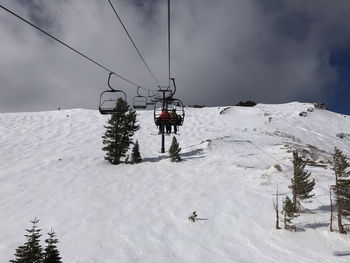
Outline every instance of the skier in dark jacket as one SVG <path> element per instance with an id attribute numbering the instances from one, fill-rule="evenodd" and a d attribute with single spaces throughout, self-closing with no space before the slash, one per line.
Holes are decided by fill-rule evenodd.
<path id="1" fill-rule="evenodd" d="M 174 127 L 174 133 L 177 134 L 177 125 L 178 117 L 179 117 L 176 112 L 176 108 L 175 110 L 174 108 L 170 114 L 170 122 Z"/>

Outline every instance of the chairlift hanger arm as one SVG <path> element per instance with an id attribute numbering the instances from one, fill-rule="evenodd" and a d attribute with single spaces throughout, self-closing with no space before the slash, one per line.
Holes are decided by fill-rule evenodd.
<path id="1" fill-rule="evenodd" d="M 153 98 L 155 98 L 156 97 L 155 90 L 148 90 L 148 97 Z M 149 93 L 153 92 L 152 93 L 152 94 Z"/>
<path id="2" fill-rule="evenodd" d="M 140 87 L 137 87 L 137 93 L 138 97 L 142 97 L 144 96 L 140 95 L 139 91 Z M 148 91 L 149 91 L 149 90 L 148 89 Z"/>
<path id="3" fill-rule="evenodd" d="M 175 82 L 175 78 L 169 78 L 172 80 L 174 87 L 174 91 L 171 95 L 170 98 L 172 98 L 175 94 L 177 89 L 176 86 Z"/>
<path id="4" fill-rule="evenodd" d="M 123 93 L 126 98 L 126 93 L 122 90 L 117 90 L 112 87 L 110 83 L 111 76 L 116 74 L 112 72 L 109 73 L 108 81 L 108 85 L 111 90 L 111 91 L 108 92 L 119 92 Z M 102 94 L 106 92 L 106 91 L 102 93 L 100 97 L 102 96 Z"/>
<path id="5" fill-rule="evenodd" d="M 176 86 L 175 82 L 175 78 L 170 78 L 169 81 L 172 80 L 174 88 L 174 91 L 171 92 L 170 95 L 165 98 L 167 100 L 171 100 L 175 94 L 177 89 Z M 168 87 L 166 90 L 162 90 L 160 86 L 159 85 L 159 89 L 164 92 L 165 91 L 169 91 L 170 87 L 169 85 Z"/>
<path id="6" fill-rule="evenodd" d="M 136 92 L 139 97 L 140 97 L 139 91 L 139 87 L 137 87 L 137 91 Z"/>
<path id="7" fill-rule="evenodd" d="M 111 90 L 113 91 L 115 90 L 111 87 L 110 82 L 111 77 L 113 73 L 114 72 L 110 72 L 109 74 L 108 81 L 108 85 Z"/>

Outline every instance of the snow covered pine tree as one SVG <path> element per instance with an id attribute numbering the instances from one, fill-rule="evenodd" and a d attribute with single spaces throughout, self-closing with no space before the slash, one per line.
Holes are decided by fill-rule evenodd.
<path id="1" fill-rule="evenodd" d="M 40 221 L 36 218 L 31 222 L 33 225 L 31 229 L 26 229 L 26 230 L 29 234 L 25 235 L 26 239 L 27 237 L 27 241 L 24 245 L 17 247 L 15 255 L 16 259 L 14 260 L 10 260 L 10 263 L 42 263 L 43 256 L 41 244 L 40 246 L 40 239 L 41 235 L 40 233 L 41 229 L 37 229 L 37 223 Z"/>
<path id="2" fill-rule="evenodd" d="M 139 148 L 139 144 L 137 140 L 133 147 L 131 157 L 131 161 L 133 164 L 136 163 L 140 163 L 142 159 L 140 153 Z"/>
<path id="3" fill-rule="evenodd" d="M 171 158 L 171 162 L 179 162 L 181 161 L 181 157 L 180 157 L 179 153 L 181 150 L 180 146 L 179 148 L 179 143 L 177 141 L 176 137 L 174 136 L 172 140 L 172 143 L 170 148 L 169 149 L 169 153 Z"/>
<path id="4" fill-rule="evenodd" d="M 104 147 L 101 149 L 106 152 L 105 160 L 115 165 L 120 164 L 121 162 L 121 158 L 125 156 L 129 148 L 132 143 L 132 137 L 135 133 L 141 127 L 135 123 L 137 122 L 137 115 L 135 111 L 129 109 L 128 103 L 121 98 L 118 98 L 116 105 L 116 111 L 121 110 L 118 113 L 112 114 L 111 118 L 107 121 L 108 125 L 105 126 L 106 130 L 105 134 L 102 136 Z M 127 109 L 126 113 L 121 109 Z"/>
<path id="5" fill-rule="evenodd" d="M 299 216 L 294 210 L 294 206 L 292 202 L 288 196 L 287 195 L 283 203 L 283 208 L 282 213 L 284 216 L 284 220 L 283 218 L 284 224 L 284 228 L 290 231 L 296 231 L 296 226 L 292 224 L 292 220 L 297 217 Z"/>
<path id="6" fill-rule="evenodd" d="M 300 210 L 299 200 L 304 200 L 313 197 L 310 193 L 313 189 L 315 184 L 315 179 L 311 180 L 309 178 L 311 174 L 310 172 L 304 170 L 306 163 L 299 157 L 297 152 L 293 150 L 293 166 L 294 170 L 293 177 L 291 180 L 292 184 L 288 187 L 293 190 L 292 191 L 293 195 L 293 203 L 294 211 L 296 212 Z"/>

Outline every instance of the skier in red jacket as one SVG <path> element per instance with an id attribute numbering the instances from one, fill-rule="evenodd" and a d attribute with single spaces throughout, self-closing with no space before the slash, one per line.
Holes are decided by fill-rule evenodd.
<path id="1" fill-rule="evenodd" d="M 169 133 L 171 132 L 171 125 L 169 125 L 170 123 L 170 115 L 167 109 L 164 109 L 160 116 L 157 119 L 159 126 L 159 133 L 161 133 L 164 125 L 166 125 L 166 132 Z"/>

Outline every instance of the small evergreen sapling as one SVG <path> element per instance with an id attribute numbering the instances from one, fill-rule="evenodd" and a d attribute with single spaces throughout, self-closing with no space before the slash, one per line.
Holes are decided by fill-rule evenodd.
<path id="1" fill-rule="evenodd" d="M 131 157 L 131 162 L 134 163 L 140 163 L 142 160 L 139 149 L 139 144 L 137 140 L 133 147 Z"/>
<path id="2" fill-rule="evenodd" d="M 41 235 L 40 233 L 41 229 L 37 229 L 37 223 L 40 221 L 36 218 L 31 222 L 33 225 L 31 229 L 27 229 L 25 230 L 29 233 L 24 236 L 27 238 L 27 242 L 23 245 L 18 247 L 15 254 L 16 259 L 14 260 L 10 260 L 11 263 L 41 263 L 43 258 L 42 248 L 40 244 L 40 239 Z"/>
<path id="3" fill-rule="evenodd" d="M 292 189 L 293 197 L 293 203 L 294 211 L 298 211 L 299 209 L 299 200 L 303 200 L 308 199 L 314 196 L 314 195 L 309 193 L 313 190 L 315 183 L 315 179 L 311 180 L 309 178 L 311 174 L 310 172 L 306 171 L 305 170 L 306 162 L 305 162 L 299 157 L 297 152 L 293 150 L 293 166 L 294 170 L 292 180 L 291 178 L 291 182 L 292 184 L 288 187 Z"/>
<path id="4" fill-rule="evenodd" d="M 174 136 L 172 140 L 172 143 L 170 148 L 169 149 L 169 153 L 171 158 L 171 162 L 180 162 L 181 160 L 181 158 L 179 154 L 181 150 L 180 146 L 179 148 L 179 143 L 177 141 L 176 137 Z"/>
<path id="5" fill-rule="evenodd" d="M 295 212 L 293 203 L 289 197 L 287 196 L 284 201 L 283 204 L 283 209 L 282 213 L 284 216 L 284 220 L 283 218 L 284 224 L 284 228 L 290 231 L 296 231 L 296 227 L 292 222 L 293 219 L 299 216 L 296 212 Z"/>
<path id="6" fill-rule="evenodd" d="M 45 242 L 47 245 L 45 249 L 45 251 L 43 263 L 62 263 L 60 255 L 58 250 L 57 247 L 58 240 L 54 237 L 56 236 L 55 232 L 51 229 L 52 230 L 48 233 L 49 237 L 49 238 L 46 239 Z"/>

